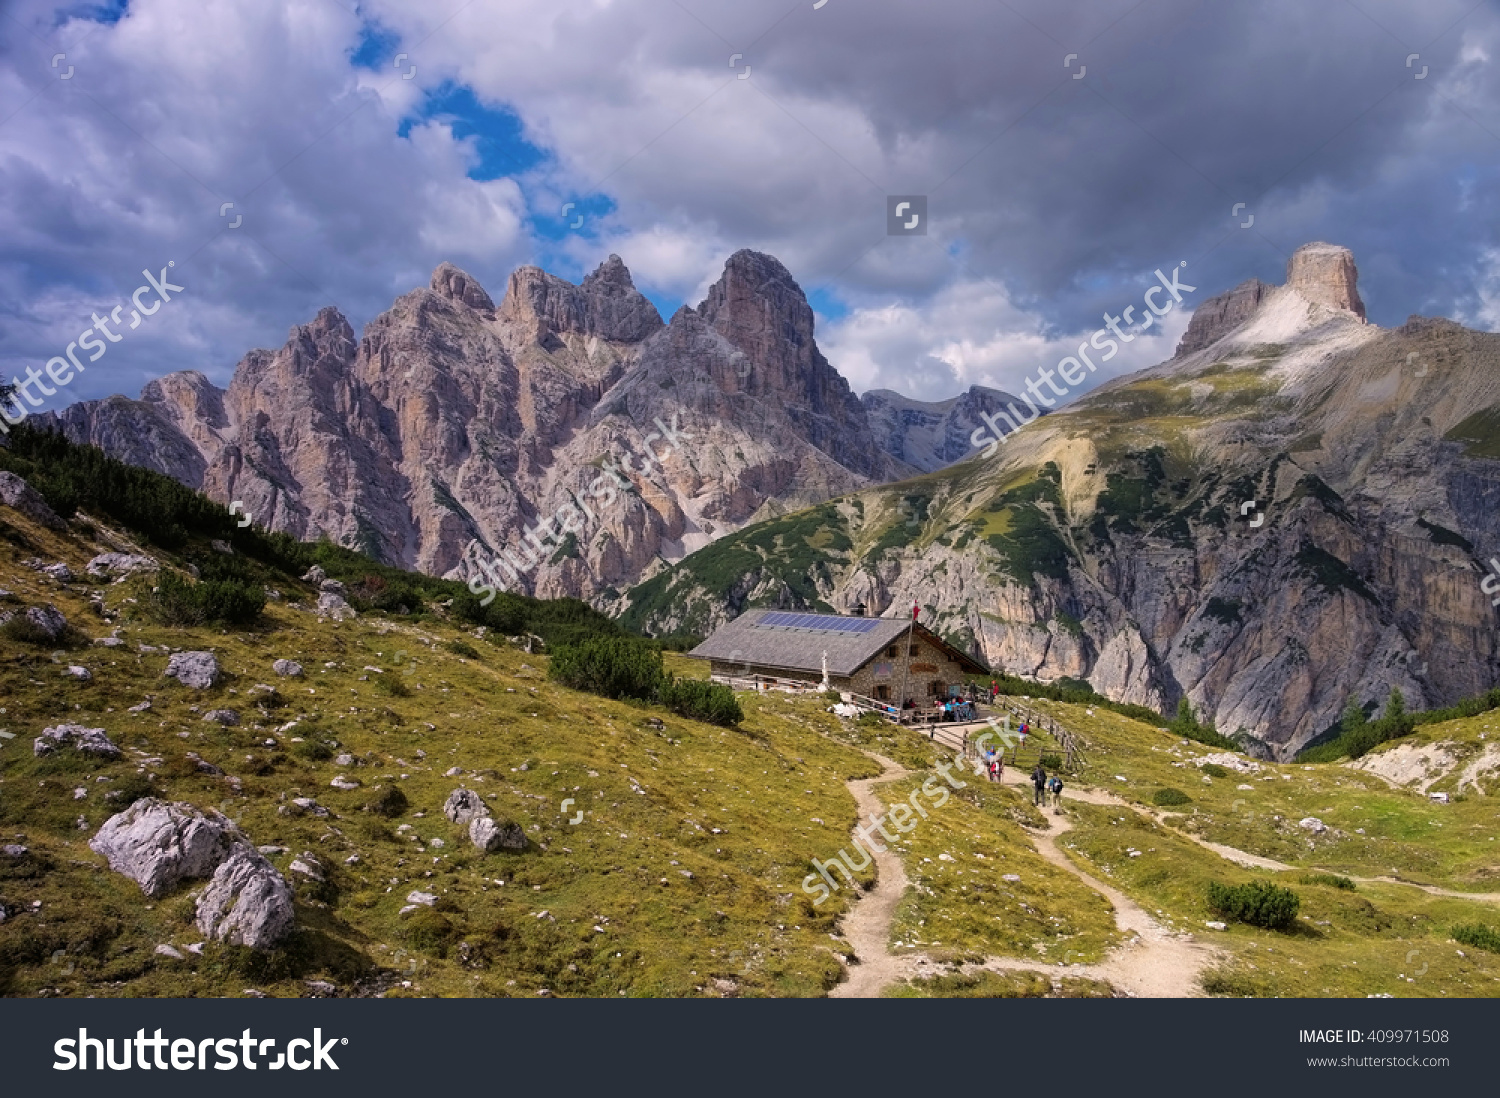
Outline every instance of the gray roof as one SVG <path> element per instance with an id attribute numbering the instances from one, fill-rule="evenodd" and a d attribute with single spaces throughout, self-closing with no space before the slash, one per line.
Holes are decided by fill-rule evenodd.
<path id="1" fill-rule="evenodd" d="M 726 624 L 688 654 L 693 657 L 787 670 L 821 672 L 823 652 L 827 652 L 829 674 L 848 677 L 900 637 L 912 623 L 909 618 L 868 618 L 815 614 L 801 614 L 756 608 Z M 918 622 L 916 630 L 965 665 L 966 669 L 983 673 L 985 665 L 947 643 Z M 775 622 L 796 621 L 799 625 L 761 624 L 768 615 Z"/>

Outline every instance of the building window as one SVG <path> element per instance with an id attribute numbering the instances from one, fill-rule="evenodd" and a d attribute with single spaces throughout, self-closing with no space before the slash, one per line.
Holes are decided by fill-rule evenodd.
<path id="1" fill-rule="evenodd" d="M 919 656 L 919 650 L 917 644 L 912 644 L 909 650 L 909 656 L 914 657 Z"/>
<path id="2" fill-rule="evenodd" d="M 895 658 L 897 654 L 896 646 L 889 646 L 886 651 L 886 656 L 889 658 Z"/>
<path id="3" fill-rule="evenodd" d="M 875 686 L 876 699 L 883 701 L 889 700 L 889 686 L 882 684 Z"/>

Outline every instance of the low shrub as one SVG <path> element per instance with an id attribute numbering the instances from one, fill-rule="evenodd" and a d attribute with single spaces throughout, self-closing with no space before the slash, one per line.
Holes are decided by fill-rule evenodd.
<path id="1" fill-rule="evenodd" d="M 1199 768 L 1202 773 L 1213 778 L 1224 778 L 1229 776 L 1229 771 L 1224 767 L 1220 765 L 1212 763 L 1204 763 Z"/>
<path id="2" fill-rule="evenodd" d="M 107 801 L 114 810 L 122 810 L 138 800 L 155 795 L 156 791 L 154 785 L 144 774 L 129 774 L 113 784 L 106 796 Z"/>
<path id="3" fill-rule="evenodd" d="M 1168 787 L 1157 790 L 1152 797 L 1152 803 L 1158 806 L 1178 806 L 1191 803 L 1191 798 L 1183 792 L 1177 789 Z"/>
<path id="4" fill-rule="evenodd" d="M 465 641 L 453 640 L 446 643 L 444 647 L 450 652 L 463 658 L 473 660 L 477 660 L 481 658 L 479 651 Z"/>
<path id="5" fill-rule="evenodd" d="M 392 785 L 379 785 L 373 791 L 373 796 L 364 806 L 365 811 L 384 818 L 396 818 L 403 814 L 410 806 L 409 800 L 399 787 Z"/>
<path id="6" fill-rule="evenodd" d="M 662 704 L 671 711 L 687 718 L 724 726 L 737 726 L 744 718 L 744 713 L 732 689 L 724 684 L 692 679 L 675 681 L 669 678 L 662 685 L 659 697 Z"/>
<path id="7" fill-rule="evenodd" d="M 1310 885 L 1319 885 L 1347 891 L 1356 891 L 1356 883 L 1347 877 L 1326 873 L 1305 873 L 1299 876 L 1299 883 Z"/>
<path id="8" fill-rule="evenodd" d="M 549 678 L 571 688 L 613 699 L 630 698 L 649 701 L 657 697 L 665 680 L 661 652 L 649 643 L 638 638 L 622 636 L 595 636 L 573 643 L 558 644 L 552 652 L 549 668 Z"/>
<path id="9" fill-rule="evenodd" d="M 410 696 L 411 690 L 404 680 L 405 675 L 399 675 L 391 671 L 384 671 L 370 675 L 370 680 L 375 687 L 384 693 L 391 696 L 402 697 Z"/>
<path id="10" fill-rule="evenodd" d="M 1040 765 L 1049 772 L 1060 771 L 1063 767 L 1063 758 L 1056 754 L 1045 754 L 1040 757 Z"/>
<path id="11" fill-rule="evenodd" d="M 157 585 L 145 603 L 147 613 L 159 624 L 170 626 L 195 626 L 209 624 L 246 625 L 256 620 L 264 608 L 266 598 L 263 588 L 253 583 L 232 579 L 191 582 L 170 571 L 162 571 L 158 577 Z"/>
<path id="12" fill-rule="evenodd" d="M 1491 952 L 1500 953 L 1500 932 L 1483 924 L 1474 923 L 1455 926 L 1451 936 L 1458 942 Z"/>
<path id="13" fill-rule="evenodd" d="M 1293 890 L 1265 881 L 1253 881 L 1245 884 L 1225 885 L 1210 881 L 1207 890 L 1208 907 L 1214 912 L 1228 918 L 1263 928 L 1281 930 L 1287 929 L 1295 922 L 1300 906 L 1300 900 Z"/>
<path id="14" fill-rule="evenodd" d="M 297 756 L 303 759 L 316 762 L 325 761 L 334 757 L 333 747 L 320 739 L 312 738 L 306 738 L 300 743 L 293 744 L 291 750 Z"/>

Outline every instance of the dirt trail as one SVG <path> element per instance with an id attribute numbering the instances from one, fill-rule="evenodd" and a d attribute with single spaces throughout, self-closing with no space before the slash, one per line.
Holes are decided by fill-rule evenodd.
<path id="1" fill-rule="evenodd" d="M 889 942 L 896 909 L 908 883 L 901 860 L 888 846 L 873 854 L 876 863 L 877 883 L 873 889 L 856 900 L 851 910 L 843 919 L 842 930 L 858 963 L 848 969 L 849 977 L 830 991 L 830 997 L 866 998 L 879 996 L 884 987 L 906 976 L 911 966 L 909 959 L 895 957 L 890 953 Z M 872 778 L 853 780 L 847 783 L 856 801 L 861 824 L 868 824 L 885 809 L 873 790 L 874 785 L 899 779 L 910 773 L 891 760 L 867 750 L 866 755 L 883 765 L 883 773 Z"/>
<path id="2" fill-rule="evenodd" d="M 1197 981 L 1202 970 L 1216 959 L 1216 951 L 1187 937 L 1166 931 L 1144 909 L 1117 890 L 1078 870 L 1058 847 L 1056 837 L 1072 827 L 1067 817 L 1051 816 L 1048 831 L 1027 829 L 1042 857 L 1104 896 L 1113 908 L 1118 929 L 1132 938 L 1098 965 L 1071 965 L 1064 970 L 1031 959 L 992 957 L 980 965 L 965 965 L 963 970 L 1055 972 L 1103 980 L 1135 997 L 1184 997 L 1202 994 Z M 878 875 L 876 887 L 855 902 L 841 927 L 857 963 L 849 968 L 849 978 L 830 991 L 830 997 L 845 998 L 877 997 L 889 984 L 914 975 L 941 971 L 925 954 L 892 955 L 889 944 L 895 912 L 908 882 L 901 859 L 888 848 L 874 855 Z M 884 767 L 882 775 L 848 782 L 863 823 L 884 810 L 873 787 L 897 779 L 910 773 L 890 760 L 869 751 L 865 753 Z M 1094 803 L 1111 803 L 1116 799 L 1087 790 L 1066 795 Z M 1025 776 L 1007 775 L 1012 782 Z"/>

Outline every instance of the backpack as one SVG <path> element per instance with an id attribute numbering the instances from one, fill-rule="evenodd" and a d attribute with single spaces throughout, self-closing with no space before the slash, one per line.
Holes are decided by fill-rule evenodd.
<path id="1" fill-rule="evenodd" d="M 1059 778 L 1054 777 L 1050 783 L 1051 792 L 1060 793 L 1063 787 L 1063 784 Z"/>

